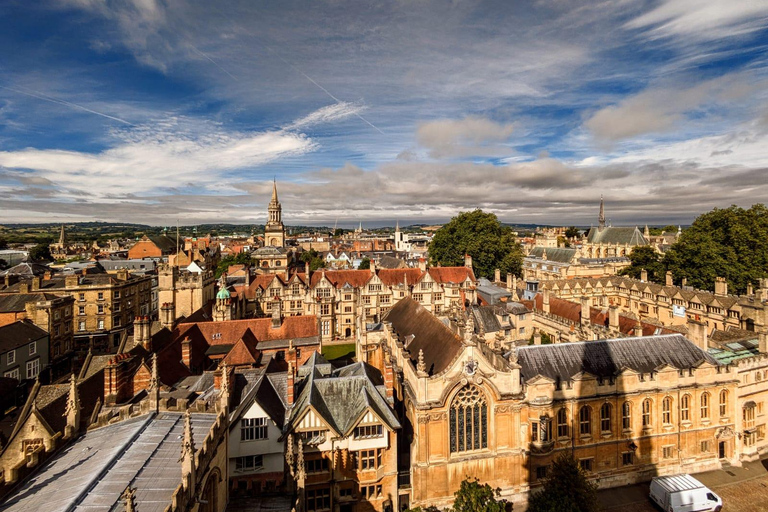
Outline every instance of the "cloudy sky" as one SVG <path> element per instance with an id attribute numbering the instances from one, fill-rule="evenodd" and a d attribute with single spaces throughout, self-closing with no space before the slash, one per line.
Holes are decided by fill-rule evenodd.
<path id="1" fill-rule="evenodd" d="M 686 223 L 710 208 L 768 202 L 768 8 L 766 0 L 532 0 L 528 1 L 194 0 L 3 0 L 0 11 L 0 222 L 107 220 L 169 225 L 209 222 L 264 223 L 272 179 L 276 178 L 287 224 L 386 225 L 443 221 L 463 210 L 483 208 L 512 223 L 595 224 L 600 194 L 606 197 L 607 216 L 615 224 Z"/>

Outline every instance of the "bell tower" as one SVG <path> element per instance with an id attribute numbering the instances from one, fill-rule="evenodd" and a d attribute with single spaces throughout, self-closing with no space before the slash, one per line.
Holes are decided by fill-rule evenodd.
<path id="1" fill-rule="evenodd" d="M 273 188 L 272 197 L 268 207 L 268 220 L 265 226 L 265 238 L 264 242 L 265 246 L 282 247 L 285 245 L 285 229 L 282 220 L 282 210 L 281 205 L 278 199 L 276 187 L 276 183 L 273 179 Z"/>

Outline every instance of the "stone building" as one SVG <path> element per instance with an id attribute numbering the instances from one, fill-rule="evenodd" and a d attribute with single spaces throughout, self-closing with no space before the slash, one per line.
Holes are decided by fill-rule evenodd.
<path id="1" fill-rule="evenodd" d="M 293 273 L 288 277 L 279 274 L 258 276 L 246 286 L 235 286 L 237 297 L 247 303 L 244 309 L 247 315 L 263 316 L 271 314 L 272 308 L 279 304 L 283 315 L 315 315 L 320 319 L 321 335 L 325 339 L 354 337 L 364 330 L 366 324 L 377 323 L 390 308 L 404 297 L 411 297 L 435 314 L 443 314 L 453 306 L 463 307 L 476 301 L 476 280 L 470 263 L 469 267 L 428 267 L 399 269 L 377 269 L 372 261 L 370 270 L 320 270 L 315 272 Z"/>
<path id="2" fill-rule="evenodd" d="M 648 479 L 652 476 L 719 468 L 721 458 L 738 464 L 741 447 L 737 440 L 737 374 L 679 334 L 521 347 L 503 354 L 475 336 L 473 326 L 458 316 L 458 335 L 412 299 L 403 299 L 384 318 L 383 331 L 368 334 L 363 347 L 371 364 L 380 368 L 385 379 L 393 376 L 395 409 L 404 411 L 405 438 L 410 440 L 410 451 L 404 450 L 397 470 L 409 478 L 410 486 L 401 485 L 399 504 L 446 506 L 467 474 L 502 490 L 502 496 L 513 501 L 525 501 L 528 491 L 541 483 L 554 457 L 568 450 L 603 488 Z"/>
<path id="3" fill-rule="evenodd" d="M 523 259 L 523 277 L 527 279 L 546 280 L 555 279 L 596 278 L 614 275 L 632 263 L 627 256 L 593 257 L 586 257 L 583 248 L 550 248 L 538 246 L 533 248 Z"/>
<path id="4" fill-rule="evenodd" d="M 285 247 L 285 228 L 282 222 L 282 208 L 278 198 L 276 187 L 276 182 L 273 182 L 273 188 L 271 200 L 268 206 L 268 219 L 265 228 L 264 245 L 268 247 Z"/>
<path id="5" fill-rule="evenodd" d="M 161 316 L 170 309 L 172 316 L 172 321 L 184 317 L 188 317 L 214 299 L 215 290 L 214 286 L 215 282 L 213 270 L 204 270 L 200 272 L 190 272 L 169 264 L 159 264 L 158 269 L 158 302 L 161 308 Z"/>
<path id="6" fill-rule="evenodd" d="M 151 259 L 159 261 L 176 253 L 177 243 L 173 238 L 163 235 L 152 237 L 145 235 L 128 250 L 128 259 Z"/>
<path id="7" fill-rule="evenodd" d="M 394 511 L 398 493 L 397 450 L 398 431 L 402 428 L 392 408 L 392 380 L 387 388 L 386 378 L 376 369 L 364 363 L 357 363 L 335 370 L 320 356 L 315 355 L 298 369 L 295 393 L 293 369 L 289 369 L 288 392 L 290 410 L 284 429 L 286 444 L 286 463 L 297 494 L 296 512 L 334 510 L 341 512 L 380 511 Z"/>
<path id="8" fill-rule="evenodd" d="M 649 241 L 637 227 L 620 227 L 606 226 L 606 222 L 603 198 L 601 197 L 597 228 L 592 227 L 586 234 L 585 238 L 582 242 L 582 254 L 587 258 L 609 258 L 628 257 L 634 247 L 649 245 Z"/>
<path id="9" fill-rule="evenodd" d="M 49 362 L 49 333 L 30 322 L 18 321 L 13 323 L 0 327 L 0 375 L 18 380 L 31 379 L 36 379 L 40 373 L 48 368 Z"/>

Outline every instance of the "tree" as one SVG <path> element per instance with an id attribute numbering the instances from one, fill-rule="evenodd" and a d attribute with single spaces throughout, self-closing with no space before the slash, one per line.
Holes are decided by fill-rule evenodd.
<path id="1" fill-rule="evenodd" d="M 676 243 L 666 252 L 663 262 L 666 269 L 671 270 L 676 281 L 687 278 L 688 284 L 698 289 L 713 290 L 715 277 L 725 277 L 733 293 L 745 293 L 747 284 L 768 276 L 768 208 L 763 204 L 757 204 L 746 210 L 735 205 L 725 209 L 715 209 L 698 217 L 689 229 L 683 231 Z"/>
<path id="2" fill-rule="evenodd" d="M 555 459 L 550 469 L 549 476 L 545 479 L 543 489 L 530 497 L 527 512 L 596 512 L 600 510 L 597 499 L 597 485 L 589 481 L 585 472 L 578 463 L 569 453 L 565 452 Z"/>
<path id="3" fill-rule="evenodd" d="M 506 507 L 506 501 L 496 499 L 501 490 L 492 488 L 487 484 L 482 485 L 475 479 L 467 478 L 461 482 L 459 490 L 454 495 L 454 502 L 452 508 L 452 512 L 504 512 Z"/>
<path id="4" fill-rule="evenodd" d="M 344 234 L 344 230 L 341 228 L 336 228 L 333 234 L 334 237 L 339 237 L 343 235 Z"/>
<path id="5" fill-rule="evenodd" d="M 325 261 L 319 253 L 315 249 L 311 249 L 308 251 L 306 251 L 301 254 L 299 259 L 305 263 L 309 263 L 310 267 L 310 271 L 314 271 L 320 268 L 325 267 Z"/>
<path id="6" fill-rule="evenodd" d="M 563 236 L 558 236 L 557 239 L 557 243 L 558 247 L 567 247 L 565 248 L 571 247 L 571 243 L 570 243 L 569 239 Z"/>
<path id="7" fill-rule="evenodd" d="M 645 269 L 648 273 L 648 281 L 659 282 L 665 280 L 665 268 L 661 261 L 661 257 L 652 246 L 636 246 L 631 251 L 628 257 L 631 262 L 630 266 L 623 269 L 618 274 L 625 275 L 638 280 L 641 276 L 641 271 Z"/>
<path id="8" fill-rule="evenodd" d="M 364 257 L 357 268 L 359 270 L 365 270 L 370 269 L 370 265 L 371 261 L 368 257 Z"/>
<path id="9" fill-rule="evenodd" d="M 49 262 L 53 260 L 48 244 L 42 243 L 34 246 L 29 252 L 29 258 L 31 261 L 38 262 L 47 261 Z"/>
<path id="10" fill-rule="evenodd" d="M 577 228 L 573 226 L 566 228 L 565 234 L 566 238 L 572 239 L 580 236 L 581 231 Z"/>
<path id="11" fill-rule="evenodd" d="M 4 259 L 1 259 L 0 257 L 0 270 L 4 270 L 8 268 L 9 266 L 8 262 Z"/>
<path id="12" fill-rule="evenodd" d="M 551 344 L 552 342 L 551 336 L 547 333 L 542 331 L 538 331 L 541 337 L 541 343 L 542 345 Z M 530 336 L 529 341 L 529 345 L 534 345 L 535 332 Z"/>
<path id="13" fill-rule="evenodd" d="M 523 254 L 522 249 L 516 241 L 510 228 L 501 225 L 495 214 L 484 212 L 478 209 L 471 212 L 462 212 L 436 232 L 429 247 L 431 265 L 454 266 L 463 266 L 465 254 L 471 255 L 473 262 L 473 268 L 477 276 L 492 279 L 496 268 L 501 270 L 503 279 L 507 273 L 521 275 Z"/>
<path id="14" fill-rule="evenodd" d="M 0 237 L 0 250 L 3 250 L 8 248 L 8 244 L 7 240 L 3 237 Z"/>
<path id="15" fill-rule="evenodd" d="M 245 252 L 234 255 L 230 255 L 222 258 L 216 268 L 215 277 L 217 279 L 228 270 L 229 266 L 238 264 L 249 265 L 253 263 L 254 261 L 250 254 Z"/>

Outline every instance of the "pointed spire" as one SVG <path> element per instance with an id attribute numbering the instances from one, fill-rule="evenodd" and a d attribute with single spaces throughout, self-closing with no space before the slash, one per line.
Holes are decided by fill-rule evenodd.
<path id="1" fill-rule="evenodd" d="M 648 239 L 650 236 L 649 228 L 647 224 L 646 223 L 643 234 L 646 239 Z"/>
<path id="2" fill-rule="evenodd" d="M 399 232 L 400 231 L 399 224 L 399 219 L 398 221 L 397 219 L 396 224 L 395 232 Z"/>
<path id="3" fill-rule="evenodd" d="M 59 243 L 62 247 L 63 248 L 66 242 L 65 231 L 65 226 L 62 224 L 61 228 L 60 233 Z"/>
<path id="4" fill-rule="evenodd" d="M 273 180 L 273 186 L 272 197 L 271 201 L 274 203 L 276 203 L 278 202 L 278 198 L 276 186 L 276 181 L 274 177 Z"/>
<path id="5" fill-rule="evenodd" d="M 136 512 L 135 501 L 135 497 L 136 489 L 132 489 L 129 484 L 124 491 L 121 496 L 125 503 L 125 512 Z"/>
<path id="6" fill-rule="evenodd" d="M 605 219 L 604 202 L 602 194 L 601 193 L 600 204 L 599 214 L 598 221 L 598 230 L 601 231 L 605 228 Z"/>
<path id="7" fill-rule="evenodd" d="M 185 489 L 189 489 L 190 486 L 194 488 L 196 482 L 195 467 L 195 448 L 193 434 L 191 424 L 191 416 L 189 410 L 186 410 L 184 420 L 184 436 L 181 448 L 181 455 L 180 459 L 182 472 L 182 484 Z"/>
<path id="8" fill-rule="evenodd" d="M 66 404 L 66 409 L 64 415 L 67 421 L 65 429 L 65 437 L 70 438 L 74 436 L 79 429 L 80 421 L 80 411 L 82 408 L 80 403 L 76 377 L 73 372 L 70 381 L 70 389 Z"/>
<path id="9" fill-rule="evenodd" d="M 151 376 L 149 385 L 151 389 L 159 389 L 158 365 L 157 362 L 157 353 L 153 353 L 152 357 Z"/>

